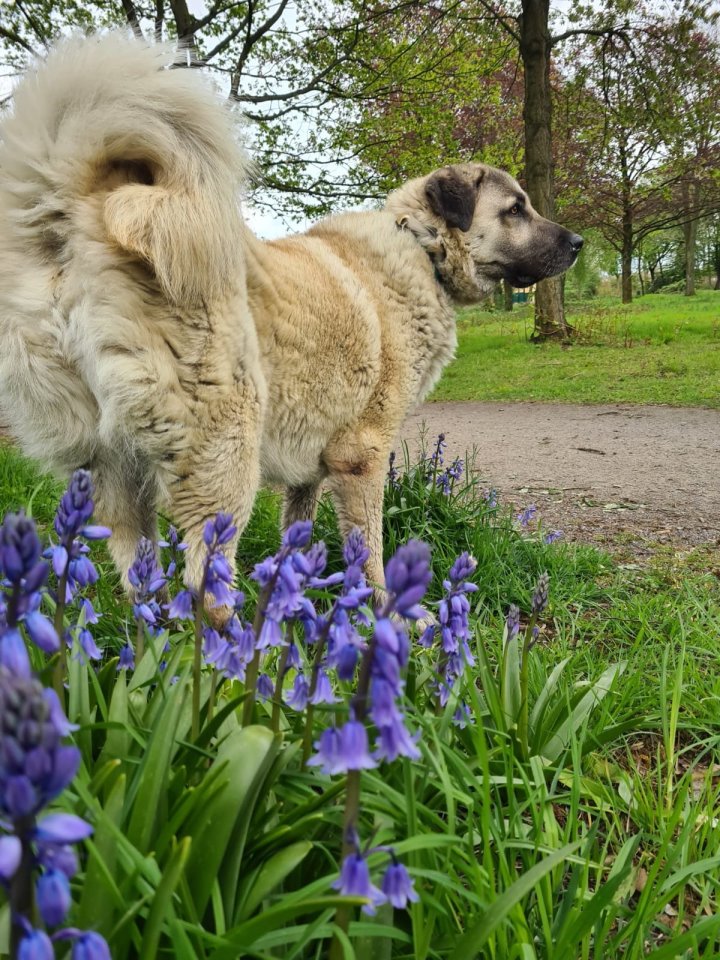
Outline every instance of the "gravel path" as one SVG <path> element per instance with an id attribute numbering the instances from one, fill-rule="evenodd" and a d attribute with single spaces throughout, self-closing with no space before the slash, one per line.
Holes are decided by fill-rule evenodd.
<path id="1" fill-rule="evenodd" d="M 475 467 L 485 483 L 498 489 L 505 500 L 521 506 L 536 502 L 546 528 L 562 528 L 567 539 L 626 546 L 636 557 L 666 542 L 680 548 L 705 544 L 720 547 L 720 411 L 656 406 L 585 406 L 524 403 L 441 403 L 424 404 L 406 421 L 401 436 L 413 445 L 424 422 L 430 439 L 444 431 L 448 444 L 448 454 L 464 456 L 466 450 L 476 449 Z"/>

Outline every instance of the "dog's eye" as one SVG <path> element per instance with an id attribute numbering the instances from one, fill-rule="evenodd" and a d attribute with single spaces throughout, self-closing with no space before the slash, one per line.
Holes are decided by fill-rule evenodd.
<path id="1" fill-rule="evenodd" d="M 520 203 L 516 203 L 509 209 L 508 213 L 512 216 L 519 216 L 522 210 Z"/>

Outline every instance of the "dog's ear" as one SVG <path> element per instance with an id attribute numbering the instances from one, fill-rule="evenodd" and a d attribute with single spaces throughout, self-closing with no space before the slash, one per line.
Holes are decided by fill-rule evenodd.
<path id="1" fill-rule="evenodd" d="M 467 232 L 470 228 L 474 215 L 482 174 L 473 181 L 466 179 L 451 168 L 433 175 L 426 184 L 425 191 L 432 212 L 444 219 L 448 226 Z"/>

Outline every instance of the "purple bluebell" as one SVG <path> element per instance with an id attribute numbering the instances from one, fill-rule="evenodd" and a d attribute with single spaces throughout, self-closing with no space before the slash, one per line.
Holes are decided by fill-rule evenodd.
<path id="1" fill-rule="evenodd" d="M 362 907 L 362 911 L 369 915 L 374 915 L 378 906 L 386 902 L 387 897 L 380 889 L 372 884 L 368 864 L 365 856 L 359 851 L 348 855 L 342 865 L 340 878 L 333 884 L 333 888 L 339 891 L 342 895 L 366 898 L 369 902 Z"/>
<path id="2" fill-rule="evenodd" d="M 119 655 L 117 667 L 117 671 L 124 670 L 135 670 L 135 659 L 133 645 L 128 641 L 121 649 Z"/>
<path id="3" fill-rule="evenodd" d="M 49 843 L 38 842 L 36 846 L 38 862 L 47 869 L 56 869 L 62 871 L 69 880 L 78 872 L 79 864 L 74 848 L 68 844 Z"/>
<path id="4" fill-rule="evenodd" d="M 537 511 L 537 506 L 534 504 L 530 504 L 529 506 L 519 512 L 516 516 L 516 520 L 522 528 L 526 528 L 535 518 Z"/>
<path id="5" fill-rule="evenodd" d="M 191 590 L 187 589 L 178 592 L 172 599 L 168 609 L 168 613 L 171 618 L 178 620 L 192 620 L 194 617 L 194 596 Z"/>
<path id="6" fill-rule="evenodd" d="M 351 719 L 340 730 L 340 739 L 341 743 L 340 752 L 346 771 L 352 770 L 371 769 L 378 765 L 370 754 L 367 731 L 365 725 L 357 720 Z"/>
<path id="7" fill-rule="evenodd" d="M 385 572 L 387 590 L 391 594 L 392 610 L 403 618 L 418 619 L 424 613 L 418 605 L 423 598 L 432 577 L 429 548 L 421 541 L 411 540 L 399 549 L 388 562 Z"/>
<path id="8" fill-rule="evenodd" d="M 209 519 L 205 524 L 203 534 L 203 539 L 207 547 L 212 549 L 229 543 L 235 535 L 237 530 L 233 523 L 232 515 L 228 513 L 220 512 L 213 519 Z"/>
<path id="9" fill-rule="evenodd" d="M 70 909 L 71 903 L 71 894 L 68 879 L 63 871 L 53 869 L 43 873 L 38 879 L 36 885 L 36 900 L 40 914 L 46 926 L 58 926 L 64 921 Z"/>
<path id="10" fill-rule="evenodd" d="M 33 521 L 21 513 L 7 515 L 0 527 L 0 584 L 5 581 L 7 593 L 0 589 L 0 633 L 6 633 L 17 629 L 20 622 L 24 622 L 28 636 L 39 649 L 48 654 L 56 653 L 60 646 L 60 641 L 53 625 L 40 611 L 41 599 L 41 589 L 47 577 L 49 565 L 40 559 L 41 546 Z M 27 652 L 20 649 L 17 636 L 10 636 L 0 649 L 0 661 L 9 669 L 17 669 L 27 675 L 29 663 Z"/>
<path id="11" fill-rule="evenodd" d="M 138 542 L 135 559 L 128 572 L 128 580 L 134 589 L 135 595 L 133 609 L 136 619 L 141 619 L 150 625 L 155 625 L 161 614 L 160 606 L 156 598 L 156 593 L 166 585 L 166 578 L 158 562 L 155 546 L 151 540 L 143 537 Z"/>
<path id="12" fill-rule="evenodd" d="M 518 605 L 512 604 L 509 608 L 506 620 L 506 629 L 507 639 L 511 640 L 518 634 L 520 626 L 520 611 Z"/>
<path id="13" fill-rule="evenodd" d="M 15 873 L 20 864 L 22 855 L 22 845 L 20 839 L 14 836 L 0 836 L 0 882 L 7 883 Z"/>
<path id="14" fill-rule="evenodd" d="M 548 603 L 550 578 L 546 571 L 539 576 L 532 598 L 532 612 L 538 615 L 544 611 Z"/>
<path id="15" fill-rule="evenodd" d="M 308 703 L 309 689 L 309 685 L 306 677 L 302 673 L 298 673 L 295 678 L 290 692 L 286 694 L 285 701 L 292 709 L 300 712 L 304 711 Z"/>
<path id="16" fill-rule="evenodd" d="M 76 938 L 73 944 L 71 955 L 71 960 L 111 960 L 111 954 L 107 943 L 101 935 L 93 931 L 87 931 Z"/>
<path id="17" fill-rule="evenodd" d="M 339 702 L 339 698 L 335 695 L 328 675 L 325 669 L 321 668 L 318 671 L 316 684 L 314 693 L 309 697 L 309 702 L 314 705 L 323 704 L 333 704 Z"/>
<path id="18" fill-rule="evenodd" d="M 390 487 L 396 487 L 399 485 L 398 481 L 399 473 L 395 466 L 396 455 L 395 451 L 392 451 L 389 456 L 389 466 L 387 474 L 387 481 Z"/>
<path id="19" fill-rule="evenodd" d="M 383 878 L 382 891 L 389 903 L 397 909 L 406 909 L 408 902 L 417 902 L 419 897 L 414 888 L 413 881 L 404 865 L 394 857 Z"/>
<path id="20" fill-rule="evenodd" d="M 544 544 L 549 545 L 561 539 L 564 535 L 563 530 L 555 530 L 549 532 L 543 536 L 543 540 Z"/>
<path id="21" fill-rule="evenodd" d="M 54 960 L 55 954 L 52 942 L 48 936 L 44 931 L 36 929 L 30 929 L 22 939 L 19 945 L 17 955 L 17 960 Z"/>
<path id="22" fill-rule="evenodd" d="M 295 521 L 285 532 L 282 540 L 283 546 L 294 550 L 299 549 L 305 546 L 309 543 L 312 533 L 313 521 Z"/>
<path id="23" fill-rule="evenodd" d="M 82 660 L 85 657 L 91 660 L 98 660 L 102 659 L 102 652 L 98 647 L 90 631 L 83 627 L 77 631 L 77 637 L 80 648 L 79 654 Z"/>
<path id="24" fill-rule="evenodd" d="M 13 675 L 0 666 L 0 809 L 11 819 L 33 815 L 59 794 L 73 779 L 80 762 L 80 754 L 76 747 L 62 746 L 61 738 L 66 732 L 64 725 L 59 725 L 43 688 L 35 678 Z"/>
<path id="25" fill-rule="evenodd" d="M 261 673 L 258 679 L 257 686 L 257 694 L 260 699 L 269 700 L 274 696 L 274 685 L 272 680 L 267 673 Z"/>
<path id="26" fill-rule="evenodd" d="M 339 730 L 333 726 L 325 729 L 315 743 L 316 753 L 308 761 L 308 766 L 320 766 L 323 773 L 330 775 L 346 772 L 345 760 L 342 747 L 342 740 Z"/>
<path id="27" fill-rule="evenodd" d="M 485 501 L 488 508 L 493 509 L 497 508 L 498 502 L 498 495 L 496 490 L 492 488 L 488 488 L 483 491 L 482 496 Z"/>
<path id="28" fill-rule="evenodd" d="M 366 545 L 364 537 L 361 530 L 356 527 L 351 530 L 346 539 L 343 548 L 343 556 L 346 568 L 354 567 L 358 568 L 362 568 L 368 559 L 370 552 Z"/>
<path id="29" fill-rule="evenodd" d="M 65 602 L 69 602 L 80 589 L 97 581 L 99 575 L 87 555 L 90 549 L 78 538 L 89 540 L 105 539 L 112 534 L 109 528 L 88 524 L 94 509 L 94 486 L 90 474 L 84 470 L 78 470 L 73 474 L 68 487 L 60 501 L 54 522 L 55 531 L 60 543 L 49 548 L 45 555 L 51 557 L 54 571 L 58 577 L 67 576 Z"/>

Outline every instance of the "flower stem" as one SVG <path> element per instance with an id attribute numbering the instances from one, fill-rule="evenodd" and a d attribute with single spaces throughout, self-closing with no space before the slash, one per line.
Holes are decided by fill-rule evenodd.
<path id="1" fill-rule="evenodd" d="M 144 624 L 142 618 L 138 617 L 136 628 L 136 639 L 135 662 L 137 668 L 144 654 L 144 641 L 145 635 Z"/>
<path id="2" fill-rule="evenodd" d="M 204 609 L 206 573 L 203 577 L 196 602 L 195 621 L 195 639 L 193 669 L 192 714 L 191 736 L 194 741 L 198 738 L 200 730 L 200 697 L 202 662 L 202 633 Z"/>
<path id="3" fill-rule="evenodd" d="M 206 723 L 209 723 L 212 719 L 214 713 L 214 709 L 218 683 L 218 670 L 213 666 L 211 674 L 211 683 L 207 709 L 206 718 Z"/>
<path id="4" fill-rule="evenodd" d="M 523 760 L 529 760 L 529 698 L 528 694 L 529 678 L 529 653 L 532 646 L 533 636 L 533 630 L 537 621 L 537 613 L 533 612 L 526 629 L 523 643 L 520 673 L 520 687 L 521 701 L 520 714 L 518 720 L 518 737 Z"/>
<path id="5" fill-rule="evenodd" d="M 53 673 L 53 686 L 63 709 L 65 705 L 65 693 L 64 686 L 66 667 L 66 654 L 63 636 L 65 601 L 67 587 L 69 559 L 64 570 L 58 581 L 56 605 L 54 617 L 54 625 L 55 631 L 60 641 L 60 648 L 58 652 L 58 656 Z"/>
<path id="6" fill-rule="evenodd" d="M 245 684 L 246 696 L 243 708 L 242 726 L 246 726 L 251 722 L 255 701 L 261 651 L 256 649 L 252 660 L 247 668 Z M 261 592 L 257 604 L 252 628 L 256 644 L 259 637 L 265 619 L 266 611 L 279 575 L 280 565 L 284 556 L 278 559 L 278 568 Z"/>
<path id="7" fill-rule="evenodd" d="M 18 918 L 22 917 L 32 924 L 34 920 L 34 889 L 32 880 L 33 864 L 34 859 L 30 838 L 35 826 L 35 819 L 33 815 L 17 819 L 14 823 L 14 832 L 21 842 L 22 846 L 22 855 L 20 864 L 11 881 L 9 895 L 11 916 L 13 919 L 10 937 L 10 960 L 18 960 L 20 943 L 25 934 L 23 927 L 17 922 Z"/>
<path id="8" fill-rule="evenodd" d="M 325 647 L 330 626 L 333 621 L 335 606 L 317 640 L 313 659 L 311 681 L 309 691 L 303 745 L 302 767 L 305 767 L 310 757 L 312 750 L 313 724 L 314 718 L 314 705 L 310 701 L 316 691 L 318 681 L 321 662 Z"/>
<path id="9" fill-rule="evenodd" d="M 279 732 L 282 697 L 283 682 L 291 647 L 293 641 L 294 625 L 295 621 L 289 621 L 286 636 L 287 644 L 283 649 L 278 666 L 277 675 L 273 698 L 273 705 L 271 721 L 271 728 L 275 734 Z"/>

